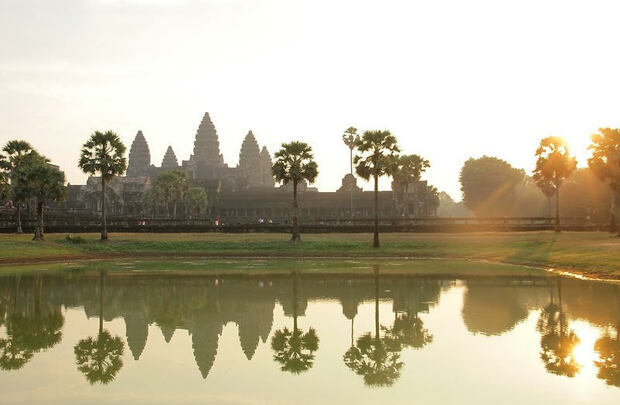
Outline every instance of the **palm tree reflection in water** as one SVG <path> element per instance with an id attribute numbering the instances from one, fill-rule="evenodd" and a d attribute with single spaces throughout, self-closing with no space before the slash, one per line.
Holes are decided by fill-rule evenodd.
<path id="1" fill-rule="evenodd" d="M 375 334 L 374 338 L 370 332 L 365 334 L 358 338 L 357 342 L 344 354 L 343 359 L 345 365 L 357 374 L 362 376 L 366 385 L 371 386 L 392 386 L 400 376 L 401 370 L 403 363 L 399 361 L 402 348 L 402 344 L 400 340 L 394 333 L 394 329 L 389 329 L 380 325 L 379 318 L 379 267 L 375 266 L 374 270 L 375 292 Z M 379 330 L 383 330 L 385 336 L 381 337 Z"/>
<path id="2" fill-rule="evenodd" d="M 281 365 L 281 370 L 295 374 L 299 374 L 308 370 L 314 365 L 314 352 L 318 350 L 319 339 L 314 328 L 310 327 L 308 332 L 304 332 L 298 328 L 297 324 L 298 308 L 297 297 L 299 278 L 299 273 L 295 270 L 292 274 L 293 282 L 293 316 L 294 322 L 292 331 L 285 327 L 284 329 L 275 331 L 272 339 L 271 346 L 275 353 L 273 359 Z"/>
<path id="3" fill-rule="evenodd" d="M 124 350 L 124 343 L 118 335 L 113 337 L 107 330 L 103 330 L 103 304 L 104 284 L 105 271 L 100 271 L 100 299 L 99 330 L 97 338 L 90 337 L 80 340 L 74 348 L 78 370 L 83 373 L 90 384 L 100 383 L 107 384 L 113 381 L 119 371 L 123 367 L 122 357 Z"/>
<path id="4" fill-rule="evenodd" d="M 575 347 L 581 342 L 573 330 L 569 330 L 567 318 L 562 308 L 562 303 L 561 280 L 557 279 L 558 305 L 554 301 L 553 292 L 551 292 L 550 303 L 542 309 L 537 325 L 537 329 L 542 335 L 540 356 L 548 372 L 559 375 L 564 375 L 570 377 L 574 377 L 579 371 L 581 367 L 577 361 L 573 352 Z"/>

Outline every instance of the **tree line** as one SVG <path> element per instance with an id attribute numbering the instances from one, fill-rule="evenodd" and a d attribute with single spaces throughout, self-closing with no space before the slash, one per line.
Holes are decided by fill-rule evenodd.
<path id="1" fill-rule="evenodd" d="M 565 139 L 553 136 L 542 139 L 535 153 L 537 162 L 531 178 L 501 159 L 486 156 L 466 161 L 460 173 L 460 180 L 464 206 L 479 216 L 515 215 L 519 204 L 530 209 L 539 205 L 540 194 L 531 193 L 533 184 L 547 197 L 549 217 L 551 213 L 551 199 L 555 196 L 555 230 L 560 232 L 560 190 L 566 188 L 570 197 L 570 187 L 566 181 L 575 178 L 586 183 L 594 178 L 605 184 L 609 191 L 609 215 L 610 231 L 615 232 L 615 196 L 620 190 L 620 129 L 602 128 L 591 137 L 592 156 L 588 161 L 589 169 L 577 169 L 575 157 L 571 155 Z M 430 166 L 429 161 L 418 155 L 402 155 L 397 139 L 387 130 L 367 130 L 360 134 L 356 127 L 348 127 L 341 137 L 350 151 L 350 170 L 365 180 L 374 182 L 374 220 L 373 247 L 379 247 L 379 178 L 387 176 L 392 178 L 395 201 L 402 215 L 408 215 L 405 199 L 409 185 L 420 180 L 421 176 Z M 59 202 L 65 197 L 64 174 L 46 158 L 25 141 L 14 140 L 7 143 L 0 154 L 0 199 L 12 201 L 16 205 L 17 232 L 21 234 L 21 208 L 27 200 L 36 200 L 37 216 L 34 239 L 43 240 L 45 202 Z M 87 174 L 101 177 L 101 240 L 108 240 L 106 210 L 106 188 L 113 177 L 123 175 L 127 167 L 126 148 L 116 133 L 95 131 L 82 146 L 78 166 Z M 176 217 L 179 201 L 188 215 L 199 215 L 209 199 L 206 190 L 201 187 L 191 187 L 185 173 L 181 171 L 169 171 L 159 175 L 144 197 L 145 205 L 153 215 L 161 212 Z M 318 165 L 314 159 L 311 146 L 304 142 L 295 141 L 282 144 L 275 156 L 272 173 L 276 180 L 284 185 L 292 184 L 293 196 L 293 210 L 291 240 L 295 243 L 301 241 L 299 229 L 298 185 L 303 182 L 313 183 L 318 175 Z M 451 204 L 457 207 L 446 193 L 440 194 L 433 186 L 426 186 L 423 198 L 432 206 Z"/>
<path id="2" fill-rule="evenodd" d="M 531 177 L 526 175 L 525 170 L 512 167 L 508 162 L 495 157 L 484 156 L 477 159 L 471 158 L 465 162 L 461 170 L 459 179 L 463 196 L 463 205 L 476 216 L 539 216 L 544 211 L 548 217 L 555 213 L 555 230 L 559 232 L 561 228 L 560 213 L 563 212 L 570 216 L 585 217 L 599 221 L 609 219 L 610 232 L 615 232 L 616 195 L 620 192 L 620 129 L 602 128 L 592 136 L 589 148 L 593 152 L 586 168 L 577 168 L 576 159 L 570 152 L 568 144 L 563 138 L 554 136 L 543 138 L 535 152 L 537 160 Z M 450 200 L 449 196 L 441 195 L 442 205 L 450 210 L 439 211 L 444 215 L 464 214 L 463 208 Z"/>

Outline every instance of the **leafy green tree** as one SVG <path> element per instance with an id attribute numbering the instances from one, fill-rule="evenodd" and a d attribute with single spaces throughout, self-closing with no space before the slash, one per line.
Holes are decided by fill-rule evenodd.
<path id="1" fill-rule="evenodd" d="M 16 196 L 31 198 L 35 198 L 37 206 L 37 224 L 35 228 L 33 240 L 39 241 L 43 239 L 44 219 L 44 207 L 46 202 L 54 201 L 55 202 L 60 201 L 65 198 L 66 189 L 64 185 L 64 173 L 60 171 L 54 166 L 50 165 L 46 158 L 36 153 L 31 153 L 25 157 L 23 162 L 13 173 L 11 179 L 11 183 Z"/>
<path id="2" fill-rule="evenodd" d="M 178 170 L 171 170 L 159 174 L 154 183 L 153 188 L 162 195 L 168 208 L 166 213 L 169 217 L 169 207 L 171 203 L 173 206 L 173 217 L 177 218 L 177 211 L 178 201 L 184 198 L 189 186 L 186 173 Z"/>
<path id="3" fill-rule="evenodd" d="M 0 172 L 0 203 L 3 203 L 10 199 L 11 191 L 11 189 L 9 181 L 9 177 L 8 173 L 2 172 Z"/>
<path id="4" fill-rule="evenodd" d="M 310 327 L 307 333 L 299 329 L 297 323 L 298 311 L 297 296 L 299 277 L 298 272 L 293 272 L 293 329 L 292 331 L 285 327 L 284 329 L 275 331 L 271 344 L 272 349 L 274 352 L 274 361 L 281 364 L 281 370 L 297 374 L 308 370 L 313 366 L 314 358 L 314 354 L 318 349 L 319 339 L 314 328 Z"/>
<path id="5" fill-rule="evenodd" d="M 206 190 L 202 187 L 192 187 L 187 190 L 185 197 L 186 206 L 187 210 L 190 215 L 200 215 L 201 211 L 207 206 L 207 195 Z"/>
<path id="6" fill-rule="evenodd" d="M 153 218 L 157 215 L 160 207 L 166 204 L 166 199 L 161 188 L 159 187 L 151 187 L 144 193 L 143 198 L 143 202 L 145 207 L 151 214 Z"/>
<path id="7" fill-rule="evenodd" d="M 430 167 L 430 162 L 418 155 L 414 154 L 410 155 L 402 155 L 397 157 L 396 160 L 395 170 L 392 176 L 393 178 L 393 187 L 396 197 L 397 202 L 400 207 L 401 215 L 409 215 L 408 209 L 408 204 L 405 204 L 404 198 L 409 184 L 420 180 L 422 174 L 426 169 Z"/>
<path id="8" fill-rule="evenodd" d="M 375 336 L 373 337 L 371 333 L 367 333 L 358 338 L 356 345 L 350 347 L 344 355 L 343 360 L 346 366 L 357 374 L 362 376 L 366 385 L 371 386 L 391 386 L 400 376 L 401 369 L 404 364 L 400 361 L 400 352 L 402 349 L 402 345 L 398 338 L 394 336 L 394 331 L 381 326 L 379 320 L 379 269 L 375 266 Z M 380 330 L 384 330 L 384 336 L 380 336 Z"/>
<path id="9" fill-rule="evenodd" d="M 84 172 L 93 176 L 99 174 L 101 177 L 101 197 L 102 223 L 101 240 L 104 241 L 108 239 L 107 226 L 107 217 L 105 203 L 106 187 L 110 180 L 115 176 L 119 176 L 123 174 L 127 167 L 127 161 L 124 155 L 126 148 L 116 133 L 109 131 L 103 132 L 97 131 L 92 134 L 87 142 L 83 145 L 78 165 Z"/>
<path id="10" fill-rule="evenodd" d="M 74 353 L 76 357 L 76 364 L 79 371 L 83 373 L 90 384 L 100 383 L 107 384 L 113 381 L 123 365 L 122 358 L 124 350 L 124 343 L 120 337 L 111 335 L 108 331 L 103 329 L 103 300 L 105 284 L 105 271 L 100 271 L 100 286 L 99 290 L 100 294 L 99 317 L 99 330 L 97 338 L 90 337 L 80 340 L 74 347 Z"/>
<path id="11" fill-rule="evenodd" d="M 343 133 L 342 138 L 344 143 L 350 150 L 350 174 L 353 175 L 353 151 L 355 148 L 356 143 L 359 138 L 358 130 L 354 127 L 350 127 Z"/>
<path id="12" fill-rule="evenodd" d="M 397 315 L 392 328 L 392 332 L 394 336 L 399 342 L 400 344 L 418 349 L 425 346 L 433 341 L 433 336 L 428 329 L 424 328 L 424 324 L 423 320 L 419 318 L 417 313 L 406 313 Z"/>
<path id="13" fill-rule="evenodd" d="M 378 200 L 379 193 L 378 188 L 378 179 L 382 176 L 386 175 L 390 176 L 394 173 L 395 169 L 396 154 L 400 151 L 398 147 L 396 138 L 388 131 L 378 130 L 364 132 L 361 138 L 357 139 L 355 145 L 359 153 L 354 159 L 357 174 L 364 179 L 367 180 L 374 177 L 374 226 L 373 245 L 376 249 L 380 246 L 379 241 Z"/>
<path id="14" fill-rule="evenodd" d="M 4 155 L 0 155 L 0 169 L 6 172 L 9 182 L 15 171 L 21 166 L 28 155 L 35 152 L 32 146 L 27 142 L 19 140 L 10 140 L 3 148 Z M 23 233 L 21 221 L 21 208 L 25 200 L 12 193 L 12 198 L 16 208 L 17 233 Z"/>
<path id="15" fill-rule="evenodd" d="M 298 184 L 305 180 L 312 184 L 318 175 L 318 166 L 314 159 L 312 152 L 312 148 L 307 144 L 299 141 L 295 141 L 290 143 L 283 143 L 281 148 L 274 156 L 276 160 L 272 167 L 272 172 L 276 180 L 284 184 L 293 183 L 293 205 L 292 236 L 291 240 L 294 242 L 301 242 L 298 220 L 298 203 L 297 190 Z"/>
<path id="16" fill-rule="evenodd" d="M 461 170 L 459 179 L 465 205 L 478 216 L 502 216 L 509 215 L 512 211 L 516 186 L 523 181 L 525 174 L 523 170 L 515 169 L 508 162 L 494 157 L 484 156 L 478 159 L 469 158 L 464 164 Z"/>
<path id="17" fill-rule="evenodd" d="M 616 216 L 616 194 L 620 192 L 620 129 L 600 128 L 598 133 L 591 136 L 592 142 L 589 148 L 593 151 L 592 156 L 588 161 L 589 166 L 598 178 L 602 181 L 608 184 L 611 190 L 610 219 L 610 232 L 615 232 L 616 228 L 615 218 Z"/>
<path id="18" fill-rule="evenodd" d="M 553 184 L 555 188 L 556 203 L 555 222 L 555 231 L 560 233 L 560 189 L 565 179 L 569 177 L 576 169 L 576 160 L 574 156 L 570 156 L 570 152 L 566 142 L 562 137 L 551 136 L 541 140 L 540 144 L 536 152 L 537 160 L 534 175 L 537 178 L 545 179 Z"/>

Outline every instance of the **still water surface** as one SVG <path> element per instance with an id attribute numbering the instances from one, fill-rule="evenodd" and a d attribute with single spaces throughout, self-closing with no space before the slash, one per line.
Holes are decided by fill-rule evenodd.
<path id="1" fill-rule="evenodd" d="M 189 273 L 116 271 L 112 268 L 103 270 L 22 273 L 0 275 L 0 403 L 208 403 L 273 404 L 350 403 L 479 403 L 483 404 L 522 403 L 568 404 L 575 403 L 620 404 L 620 286 L 533 274 L 496 277 L 383 274 L 377 264 L 366 273 L 325 275 L 297 271 L 255 275 L 216 274 L 198 269 Z"/>

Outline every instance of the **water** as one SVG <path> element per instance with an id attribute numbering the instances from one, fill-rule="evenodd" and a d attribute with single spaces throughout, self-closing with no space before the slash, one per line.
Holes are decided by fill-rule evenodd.
<path id="1" fill-rule="evenodd" d="M 243 404 L 380 403 L 546 403 L 620 403 L 620 294 L 620 286 L 555 277 L 545 273 L 505 274 L 495 277 L 466 274 L 461 277 L 453 275 L 383 273 L 380 265 L 369 266 L 367 271 L 326 275 L 319 272 L 278 270 L 275 274 L 201 271 L 199 263 L 196 270 L 182 273 L 132 270 L 132 265 L 95 270 L 6 272 L 0 278 L 0 403 L 59 404 L 80 403 L 239 403 Z"/>

